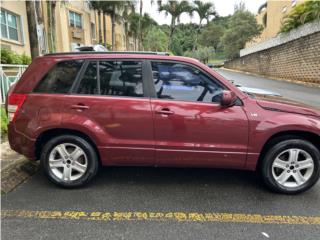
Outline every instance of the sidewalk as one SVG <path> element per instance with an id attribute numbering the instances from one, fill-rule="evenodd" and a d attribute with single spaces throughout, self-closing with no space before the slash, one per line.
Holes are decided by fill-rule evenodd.
<path id="1" fill-rule="evenodd" d="M 4 140 L 1 144 L 1 154 L 0 158 L 1 170 L 1 193 L 7 193 L 13 190 L 17 186 L 26 180 L 38 170 L 38 163 L 29 161 L 28 159 L 12 150 L 9 145 L 8 141 Z"/>

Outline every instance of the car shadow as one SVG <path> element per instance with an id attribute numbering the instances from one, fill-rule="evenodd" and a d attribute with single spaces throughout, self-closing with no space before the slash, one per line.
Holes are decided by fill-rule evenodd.
<path id="1" fill-rule="evenodd" d="M 211 186 L 228 186 L 235 187 L 235 185 L 244 185 L 250 188 L 259 189 L 264 186 L 262 180 L 256 172 L 249 171 L 202 168 L 171 168 L 163 167 L 159 168 L 155 167 L 102 167 L 100 170 L 94 180 L 90 183 L 88 187 L 101 186 L 108 184 L 131 184 L 154 185 L 160 186 L 173 185 L 199 185 L 208 184 Z"/>

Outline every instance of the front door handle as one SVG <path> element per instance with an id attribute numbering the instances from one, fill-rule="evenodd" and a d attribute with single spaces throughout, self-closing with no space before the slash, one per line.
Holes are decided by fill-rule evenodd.
<path id="1" fill-rule="evenodd" d="M 167 108 L 163 108 L 159 110 L 154 111 L 156 112 L 156 114 L 170 115 L 174 114 L 174 112 Z"/>
<path id="2" fill-rule="evenodd" d="M 72 105 L 71 108 L 73 109 L 80 110 L 84 110 L 89 109 L 89 106 L 82 104 L 78 103 L 80 104 L 74 105 Z"/>

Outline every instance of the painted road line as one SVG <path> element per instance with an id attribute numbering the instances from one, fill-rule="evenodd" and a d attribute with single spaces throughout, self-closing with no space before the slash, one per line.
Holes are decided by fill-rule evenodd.
<path id="1" fill-rule="evenodd" d="M 272 215 L 250 214 L 226 213 L 208 213 L 186 212 L 94 212 L 72 211 L 41 211 L 19 210 L 1 210 L 1 219 L 10 218 L 21 218 L 44 219 L 71 220 L 103 221 L 164 221 L 187 222 L 219 222 L 242 223 L 267 224 L 287 224 L 310 225 L 320 225 L 320 216 L 294 216 Z"/>

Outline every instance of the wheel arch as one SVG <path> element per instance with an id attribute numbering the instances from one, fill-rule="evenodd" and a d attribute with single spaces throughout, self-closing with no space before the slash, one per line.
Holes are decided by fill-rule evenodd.
<path id="1" fill-rule="evenodd" d="M 99 152 L 96 143 L 91 137 L 84 133 L 80 131 L 71 129 L 59 128 L 52 128 L 54 129 L 50 129 L 46 130 L 39 135 L 36 140 L 35 147 L 35 153 L 36 159 L 40 159 L 41 152 L 44 146 L 48 141 L 54 137 L 55 137 L 68 134 L 77 136 L 81 137 L 90 143 L 95 150 L 97 154 L 100 164 L 101 160 Z"/>
<path id="2" fill-rule="evenodd" d="M 261 164 L 263 160 L 265 155 L 272 146 L 282 141 L 297 138 L 309 141 L 310 142 L 316 146 L 319 150 L 320 152 L 320 135 L 318 135 L 312 132 L 304 131 L 297 131 L 293 130 L 295 131 L 287 131 L 279 132 L 271 136 L 264 144 L 262 149 L 257 163 L 256 168 L 258 171 L 261 167 Z"/>

